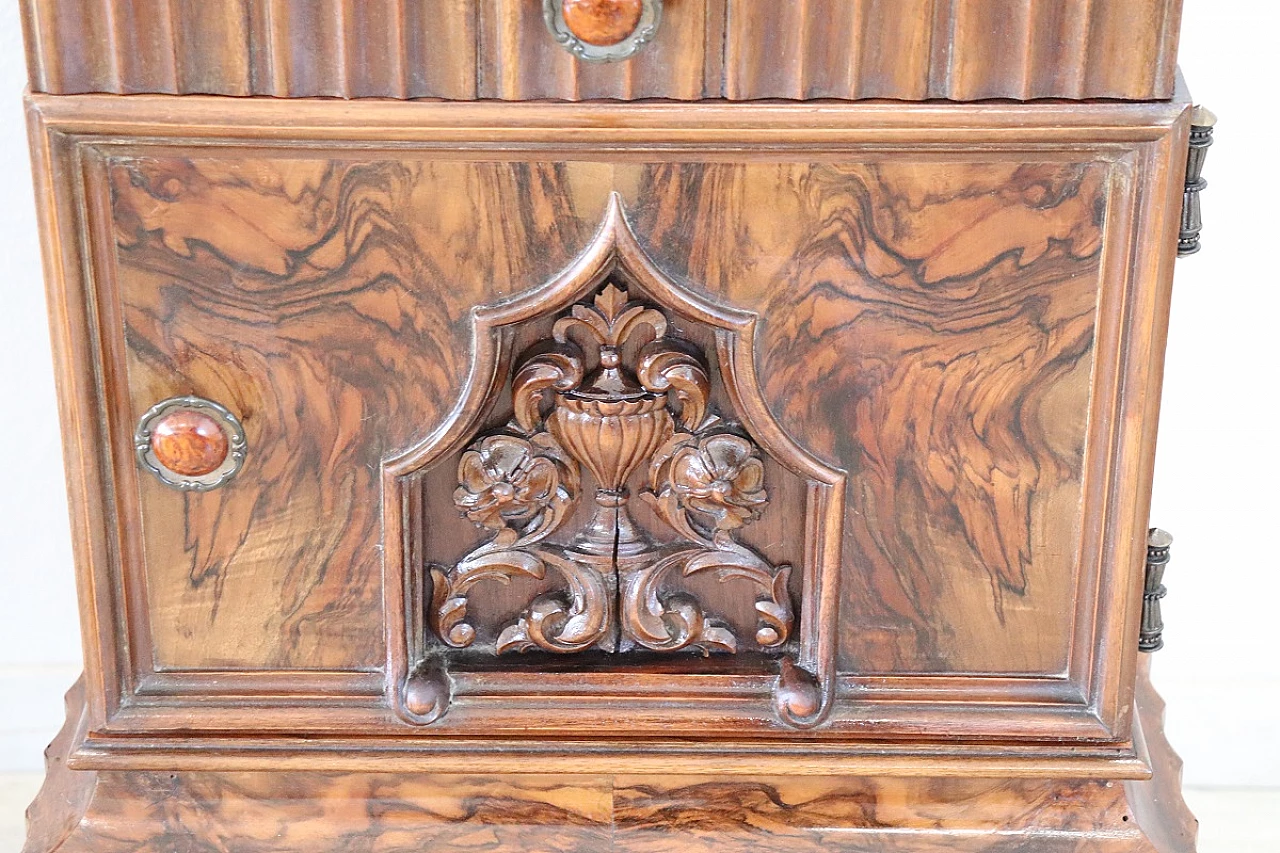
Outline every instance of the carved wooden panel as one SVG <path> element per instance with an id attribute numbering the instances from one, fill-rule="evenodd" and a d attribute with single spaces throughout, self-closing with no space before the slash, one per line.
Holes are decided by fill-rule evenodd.
<path id="1" fill-rule="evenodd" d="M 752 768 L 854 766 L 942 750 L 970 761 L 1007 761 L 1008 742 L 1080 763 L 1107 774 L 1134 772 L 1124 685 L 1144 550 L 1125 533 L 1144 509 L 1143 468 L 1142 394 L 1159 358 L 1146 315 L 1161 305 L 1163 271 L 1149 251 L 1169 224 L 1152 188 L 1172 174 L 1179 107 L 988 108 L 979 127 L 961 108 L 897 106 L 683 110 L 677 106 L 356 104 L 357 123 L 329 125 L 318 105 L 290 104 L 312 137 L 305 146 L 265 139 L 281 118 L 279 103 L 241 101 L 236 130 L 221 124 L 220 102 L 136 99 L 94 113 L 93 99 L 41 99 L 38 119 L 55 127 L 48 156 L 83 167 L 52 172 L 60 226 L 86 229 L 85 255 L 67 240 L 57 280 L 94 294 L 63 346 L 99 347 L 104 370 L 72 373 L 79 437 L 82 504 L 114 520 L 91 532 L 96 732 L 86 756 L 140 748 L 201 751 L 204 734 L 262 746 L 305 733 L 317 762 L 328 738 L 353 738 L 399 762 L 429 753 L 436 760 L 500 761 L 548 737 L 578 744 L 575 757 L 627 754 L 627 761 L 680 762 L 683 751 L 618 743 L 616 733 L 668 742 L 714 729 L 728 742 L 751 741 Z M 155 402 L 188 394 L 217 402 L 239 418 L 249 450 L 235 479 L 210 492 L 180 494 L 137 465 L 133 430 Z M 648 425 L 610 444 L 589 429 L 629 410 Z M 511 583 L 465 574 L 503 550 Z M 584 607 L 546 554 L 585 577 Z"/>
<path id="2" fill-rule="evenodd" d="M 544 24 L 542 0 L 22 0 L 32 90 L 60 94 L 93 92 L 246 95 L 289 97 L 500 99 L 783 98 L 897 99 L 1092 98 L 1162 99 L 1172 96 L 1182 0 L 673 0 L 665 0 L 661 25 L 654 40 L 628 61 L 604 64 L 580 62 L 557 43 Z"/>
<path id="3" fill-rule="evenodd" d="M 455 414 L 434 437 L 393 461 L 385 511 L 406 540 L 405 601 L 388 600 L 388 612 L 406 612 L 405 631 L 415 669 L 405 676 L 404 707 L 414 721 L 434 722 L 447 710 L 450 671 L 467 662 L 448 649 L 483 650 L 482 657 L 520 652 L 605 653 L 619 683 L 628 681 L 627 661 L 650 661 L 653 653 L 693 651 L 706 656 L 752 650 L 780 660 L 763 670 L 783 721 L 813 726 L 827 709 L 834 676 L 831 602 L 837 585 L 844 472 L 818 461 L 777 425 L 760 392 L 754 360 L 757 316 L 710 302 L 666 278 L 648 257 L 627 221 L 620 195 L 613 194 L 595 238 L 562 274 L 515 303 L 476 309 L 473 376 L 491 380 L 469 385 Z M 487 533 L 447 563 L 436 556 L 453 537 L 439 532 L 448 493 L 456 511 Z M 769 559 L 741 538 L 766 513 L 793 532 L 773 545 L 788 561 Z M 781 493 L 801 498 L 800 507 L 770 509 L 766 480 L 793 480 Z M 483 661 L 492 681 L 506 668 L 519 678 L 540 670 L 539 662 L 508 660 L 501 665 Z M 749 619 L 736 625 L 716 605 L 745 591 Z M 494 598 L 487 588 L 497 582 L 528 590 Z M 685 670 L 691 677 L 721 671 L 717 661 Z M 504 598 L 517 602 L 513 613 L 483 623 L 485 614 L 503 613 Z M 526 341 L 507 370 L 507 341 Z M 666 697 L 682 679 L 674 670 L 661 690 Z M 428 636 L 415 636 L 425 607 Z M 807 635 L 794 637 L 798 618 L 807 623 Z M 393 549 L 386 555 L 392 567 L 403 556 Z M 709 588 L 700 578 L 710 578 L 726 589 Z M 564 678 L 548 671 L 543 684 Z M 420 554 L 428 577 L 414 563 Z"/>
<path id="4" fill-rule="evenodd" d="M 731 629 L 708 616 L 699 602 L 686 592 L 669 589 L 671 581 L 700 574 L 748 581 L 757 588 L 761 624 L 754 637 L 761 648 L 784 645 L 793 627 L 788 565 L 774 565 L 737 540 L 737 531 L 758 519 L 769 502 L 760 450 L 738 425 L 706 411 L 711 392 L 709 369 L 695 347 L 668 334 L 668 318 L 658 309 L 630 298 L 628 292 L 609 281 L 587 305 L 580 304 L 556 321 L 552 339 L 526 353 L 512 380 L 513 418 L 502 429 L 477 437 L 460 456 L 455 504 L 468 519 L 493 532 L 454 566 L 432 565 L 431 625 L 441 639 L 454 648 L 471 646 L 476 630 L 465 622 L 469 591 L 477 582 L 561 574 L 568 606 L 555 593 L 539 595 L 496 639 L 495 652 L 542 650 L 569 654 L 596 647 L 616 653 L 633 648 L 736 652 L 739 641 Z M 562 527 L 583 495 L 582 469 L 589 471 L 595 484 L 593 514 L 566 549 L 543 544 Z M 638 525 L 630 510 L 632 476 L 642 465 L 647 471 L 642 496 L 667 528 L 660 536 Z M 653 338 L 633 352 L 638 363 L 628 366 L 623 350 L 645 331 Z M 574 338 L 585 337 L 596 352 L 590 357 Z"/>

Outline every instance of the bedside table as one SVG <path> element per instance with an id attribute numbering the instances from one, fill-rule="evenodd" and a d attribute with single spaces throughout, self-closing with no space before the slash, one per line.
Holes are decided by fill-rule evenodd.
<path id="1" fill-rule="evenodd" d="M 32 817 L 27 851 L 280 851 L 1009 850 L 1192 851 L 1195 837 L 1142 653 L 1158 649 L 1169 537 L 1146 519 L 1174 255 L 1198 249 L 1200 172 L 1212 122 L 1175 81 L 1178 0 L 838 2 L 834 0 L 223 0 L 209 3 L 25 0 L 31 121 L 87 658 Z"/>

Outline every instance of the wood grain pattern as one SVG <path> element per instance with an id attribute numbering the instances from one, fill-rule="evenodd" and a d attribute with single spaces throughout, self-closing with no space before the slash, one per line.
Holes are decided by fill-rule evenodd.
<path id="1" fill-rule="evenodd" d="M 549 249 L 557 241 L 547 229 L 574 227 L 548 215 L 527 234 L 519 221 L 478 241 L 466 230 L 495 215 L 511 198 L 543 195 L 541 168 L 436 164 L 136 160 L 111 167 L 116 236 L 124 266 L 125 332 L 131 348 L 130 393 L 139 413 L 164 396 L 159 389 L 180 386 L 226 404 L 241 416 L 253 454 L 254 481 L 175 501 L 172 493 L 152 481 L 139 483 L 144 515 L 151 612 L 157 665 L 166 668 L 270 667 L 320 669 L 375 667 L 383 656 L 380 604 L 377 507 L 369 502 L 382 456 L 429 431 L 448 408 L 467 367 L 455 324 L 506 280 L 534 284 L 572 256 Z M 481 259 L 490 274 L 472 279 L 473 294 L 443 284 L 467 257 Z M 456 198 L 468 197 L 472 216 L 460 221 L 446 211 Z M 411 207 L 417 210 L 408 229 L 395 222 Z M 333 334 L 345 328 L 345 344 Z"/>
<path id="2" fill-rule="evenodd" d="M 552 41 L 535 0 L 23 0 L 32 90 L 63 95 L 86 92 L 471 99 L 709 98 L 972 99 L 1095 98 L 1159 99 L 1172 96 L 1181 0 L 668 0 L 657 39 L 631 61 L 612 64 L 580 63 Z"/>
<path id="3" fill-rule="evenodd" d="M 1126 731 L 1143 546 L 1131 533 L 1144 508 L 1152 395 L 1168 270 L 1158 247 L 1176 238 L 1177 135 L 1186 131 L 1183 105 L 989 106 L 976 117 L 962 106 L 828 105 L 820 113 L 798 106 L 544 105 L 237 103 L 232 130 L 225 100 L 38 98 L 37 137 L 48 141 L 52 232 L 89 235 L 55 243 L 53 296 L 64 359 L 104 365 L 63 378 L 76 435 L 69 448 L 80 504 L 109 518 L 87 531 L 94 735 L 78 759 L 103 768 L 137 760 L 276 762 L 333 769 L 344 749 L 372 750 L 396 766 L 508 767 L 543 738 L 574 737 L 543 765 L 845 769 L 916 767 L 1062 773 L 1083 766 L 1099 778 L 1137 773 Z M 775 677 L 757 672 L 692 673 L 709 687 L 701 699 L 668 669 L 580 672 L 503 684 L 484 670 L 455 675 L 461 701 L 427 736 L 396 716 L 388 693 L 402 688 L 384 616 L 405 603 L 381 560 L 401 539 L 378 504 L 380 465 L 441 427 L 469 384 L 473 307 L 518 304 L 579 260 L 617 192 L 648 263 L 707 304 L 764 318 L 753 339 L 765 413 L 847 478 L 841 617 L 822 617 L 840 633 L 840 683 L 829 718 L 798 747 L 764 710 Z M 196 392 L 232 407 L 259 453 L 221 492 L 185 497 L 147 481 L 117 448 L 152 401 Z M 714 746 L 610 740 L 695 735 L 711 726 L 723 740 Z M 748 543 L 773 559 L 786 534 Z"/>
<path id="4" fill-rule="evenodd" d="M 844 611 L 857 627 L 843 641 L 844 669 L 872 674 L 910 671 L 1056 673 L 1065 670 L 1071 620 L 1083 469 L 1106 164 L 961 165 L 895 161 L 869 166 L 668 164 L 615 167 L 632 175 L 641 238 L 681 279 L 722 283 L 710 293 L 768 318 L 760 345 L 766 397 L 786 428 L 844 469 L 856 471 Z M 502 264 L 445 234 L 415 234 L 419 223 L 449 221 L 464 234 L 510 193 L 545 193 L 539 227 L 511 230 L 505 251 L 527 264 L 537 251 L 543 271 L 576 255 L 584 235 L 598 213 L 569 209 L 576 175 L 588 168 L 435 162 L 138 160 L 112 166 L 133 399 L 140 412 L 161 397 L 192 390 L 240 411 L 257 464 L 229 489 L 176 503 L 169 491 L 142 485 L 156 650 L 166 667 L 306 664 L 326 668 L 376 660 L 376 519 L 361 500 L 380 458 L 438 425 L 466 374 L 461 320 L 471 299 L 486 303 Z M 256 657 L 243 632 L 217 628 L 219 622 L 268 608 L 264 579 L 278 576 L 279 616 L 255 632 L 276 656 Z M 446 218 L 440 204 L 454 185 L 479 198 Z M 351 336 L 341 351 L 325 316 L 340 317 Z M 470 282 L 471 291 L 433 287 L 430 281 Z M 230 210 L 249 218 L 242 228 L 218 213 Z M 187 580 L 151 574 L 182 568 Z M 790 391 L 822 386 L 818 396 Z"/>
<path id="5" fill-rule="evenodd" d="M 1082 853 L 1193 853 L 1196 824 L 1177 792 L 1179 763 L 1162 735 L 1162 706 L 1143 670 L 1139 686 L 1140 729 L 1151 751 L 1155 777 L 1122 785 L 1095 779 L 924 778 L 839 776 L 718 778 L 663 775 L 568 775 L 464 776 L 435 774 L 175 771 L 79 771 L 66 768 L 65 758 L 82 735 L 83 691 L 78 684 L 68 696 L 68 724 L 48 752 L 49 777 L 29 814 L 29 833 L 24 853 L 185 853 L 213 849 L 310 853 L 336 849 L 472 851 L 491 853 L 655 853 L 672 850 L 723 853 L 782 849 L 816 853 L 875 850 L 932 853 L 1027 850 Z"/>
<path id="6" fill-rule="evenodd" d="M 476 96 L 477 66 L 476 3 L 472 0 L 93 0 L 73 2 L 35 0 L 23 7 L 32 89 L 54 93 L 84 92 L 249 95 L 281 97 L 364 97 L 469 99 Z"/>
<path id="7" fill-rule="evenodd" d="M 761 349 L 766 392 L 786 428 L 811 440 L 813 448 L 853 472 L 846 560 L 854 567 L 843 587 L 842 669 L 861 672 L 944 671 L 1056 672 L 1066 669 L 1066 647 L 1048 638 L 1066 636 L 1072 617 L 1055 603 L 1070 600 L 1074 583 L 1071 565 L 1081 530 L 1072 518 L 1081 494 L 1107 166 L 1078 164 L 914 166 L 898 160 L 873 165 L 806 169 L 761 165 L 709 168 L 679 182 L 652 175 L 643 197 L 650 199 L 641 230 L 654 223 L 652 243 L 683 277 L 732 283 L 724 296 L 769 318 Z M 676 208 L 699 210 L 695 225 L 662 230 L 661 223 L 677 222 Z M 716 235 L 736 232 L 736 246 L 728 251 L 712 246 Z M 823 388 L 819 395 L 794 394 L 795 388 Z M 700 187 L 693 197 L 673 188 Z"/>
<path id="8" fill-rule="evenodd" d="M 867 850 L 920 853 L 1021 849 L 1051 827 L 1056 841 L 1051 847 L 1039 839 L 1031 849 L 1071 851 L 1086 843 L 1092 851 L 1148 850 L 1138 828 L 1129 826 L 1123 788 L 1098 781 L 1011 783 L 1005 780 L 929 780 L 834 778 L 721 781 L 679 777 L 659 780 L 619 779 L 616 800 L 618 849 L 657 852 L 674 848 L 691 853 L 718 853 L 782 848 L 803 853 Z"/>

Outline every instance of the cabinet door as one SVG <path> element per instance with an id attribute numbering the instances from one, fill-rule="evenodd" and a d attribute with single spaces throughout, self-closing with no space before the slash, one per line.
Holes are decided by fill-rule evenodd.
<path id="1" fill-rule="evenodd" d="M 445 755 L 463 740 L 481 752 L 565 737 L 607 760 L 677 737 L 751 741 L 756 757 L 799 745 L 825 762 L 908 747 L 953 755 L 1091 741 L 1105 758 L 1127 738 L 1151 452 L 1176 195 L 1181 106 L 961 107 L 691 107 L 352 105 L 339 115 L 306 104 L 289 143 L 262 138 L 278 106 L 248 102 L 225 114 L 203 103 L 184 119 L 142 103 L 108 119 L 49 115 L 51 157 L 85 167 L 55 172 L 52 189 L 70 216 L 51 224 L 88 231 L 85 255 L 69 239 L 55 295 L 69 303 L 62 357 L 76 367 L 63 396 L 92 432 L 67 445 L 78 480 L 78 498 L 119 521 L 112 534 L 86 526 L 101 730 L 148 735 L 219 733 L 259 745 L 302 733 L 416 755 Z M 243 464 L 216 488 L 179 490 L 136 459 L 135 430 L 157 402 L 192 397 L 218 404 L 243 432 Z"/>

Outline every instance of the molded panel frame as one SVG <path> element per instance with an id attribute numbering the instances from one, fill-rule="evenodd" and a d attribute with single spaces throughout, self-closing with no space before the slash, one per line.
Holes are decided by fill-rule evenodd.
<path id="1" fill-rule="evenodd" d="M 986 105 L 982 109 L 946 104 L 698 105 L 413 104 L 240 101 L 187 97 L 31 96 L 29 107 L 58 378 L 85 643 L 89 738 L 71 761 L 86 766 L 212 761 L 217 766 L 276 767 L 284 750 L 298 766 L 337 766 L 335 755 L 354 744 L 391 766 L 531 769 L 521 762 L 538 755 L 537 768 L 684 768 L 692 772 L 851 772 L 930 772 L 949 767 L 977 773 L 1144 775 L 1145 765 L 1129 738 L 1150 478 L 1187 125 L 1187 103 Z M 723 160 L 802 157 L 816 161 L 943 151 L 998 159 L 1059 157 L 1110 161 L 1114 180 L 1103 264 L 1085 517 L 1102 521 L 1086 548 L 1071 669 L 1062 679 L 931 676 L 894 679 L 842 677 L 829 721 L 803 741 L 759 739 L 771 726 L 752 729 L 754 699 L 732 716 L 748 722 L 714 745 L 594 741 L 539 745 L 519 738 L 435 739 L 406 728 L 389 705 L 387 672 L 156 672 L 151 662 L 136 530 L 131 425 L 122 409 L 120 328 L 102 171 L 107 156 L 168 150 L 220 154 L 319 149 L 393 158 L 408 148 L 446 158 L 659 158 L 676 153 Z"/>

